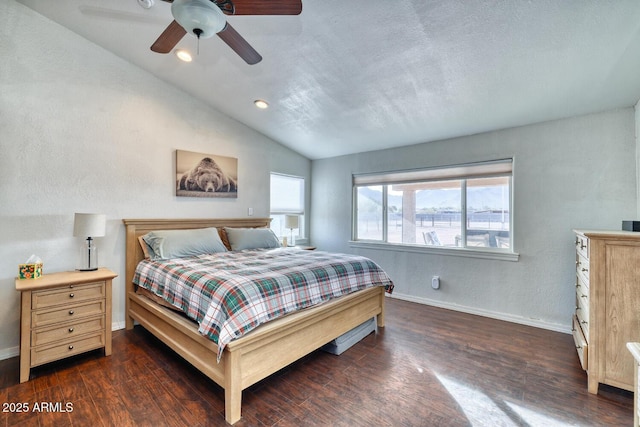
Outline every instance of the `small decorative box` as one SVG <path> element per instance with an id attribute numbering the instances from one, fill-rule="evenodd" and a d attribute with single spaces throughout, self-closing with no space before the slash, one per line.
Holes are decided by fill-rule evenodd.
<path id="1" fill-rule="evenodd" d="M 19 274 L 18 279 L 36 279 L 42 277 L 42 273 L 43 263 L 31 263 L 29 264 L 19 264 Z"/>

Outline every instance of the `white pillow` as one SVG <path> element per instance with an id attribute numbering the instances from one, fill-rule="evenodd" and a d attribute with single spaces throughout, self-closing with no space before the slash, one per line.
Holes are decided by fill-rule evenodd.
<path id="1" fill-rule="evenodd" d="M 246 249 L 271 248 L 277 248 L 281 246 L 278 238 L 272 230 L 268 228 L 235 228 L 225 227 L 225 231 L 232 249 L 234 251 Z"/>
<path id="2" fill-rule="evenodd" d="M 152 251 L 150 255 L 151 259 L 165 259 L 176 258 L 227 251 L 215 227 L 201 229 L 171 230 L 152 231 L 143 236 L 143 240 L 147 243 Z"/>

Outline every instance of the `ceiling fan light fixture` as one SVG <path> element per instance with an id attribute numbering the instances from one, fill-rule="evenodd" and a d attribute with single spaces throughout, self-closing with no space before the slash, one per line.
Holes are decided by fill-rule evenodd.
<path id="1" fill-rule="evenodd" d="M 226 20 L 225 16 L 218 6 L 208 0 L 174 0 L 171 7 L 172 14 L 176 21 L 188 32 L 195 35 L 199 38 L 209 38 L 223 30 L 226 24 Z"/>
<path id="2" fill-rule="evenodd" d="M 175 54 L 181 61 L 186 62 L 190 62 L 192 61 L 192 57 L 191 53 L 185 50 L 181 49 L 175 51 Z"/>

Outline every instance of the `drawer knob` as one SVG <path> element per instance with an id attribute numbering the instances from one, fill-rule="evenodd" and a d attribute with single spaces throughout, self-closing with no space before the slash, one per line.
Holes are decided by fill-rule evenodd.
<path id="1" fill-rule="evenodd" d="M 71 326 L 68 330 L 70 334 L 71 333 L 74 332 L 74 328 L 72 327 Z"/>
<path id="2" fill-rule="evenodd" d="M 73 315 L 74 313 L 74 311 L 73 310 L 69 310 L 69 315 Z"/>
<path id="3" fill-rule="evenodd" d="M 588 298 L 588 296 L 583 294 L 582 293 L 581 298 Z"/>
<path id="4" fill-rule="evenodd" d="M 69 350 L 73 350 L 74 348 L 74 346 L 73 345 L 69 345 L 68 349 L 69 347 Z"/>
<path id="5" fill-rule="evenodd" d="M 588 323 L 588 322 L 584 320 L 580 322 L 582 323 L 581 324 L 587 325 Z"/>
<path id="6" fill-rule="evenodd" d="M 70 293 L 69 296 L 70 298 L 74 298 L 75 294 L 74 296 L 74 293 Z"/>
<path id="7" fill-rule="evenodd" d="M 582 348 L 582 346 L 576 346 L 576 350 L 577 348 L 578 350 Z"/>
<path id="8" fill-rule="evenodd" d="M 587 272 L 589 270 L 585 268 L 580 269 L 584 272 Z"/>

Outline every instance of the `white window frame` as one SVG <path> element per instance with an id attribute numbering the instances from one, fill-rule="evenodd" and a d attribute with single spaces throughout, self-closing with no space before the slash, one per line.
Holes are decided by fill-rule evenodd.
<path id="1" fill-rule="evenodd" d="M 414 252 L 425 252 L 452 255 L 518 261 L 519 255 L 514 251 L 513 204 L 513 159 L 509 158 L 483 162 L 419 169 L 353 175 L 352 228 L 352 239 L 349 244 L 353 247 L 361 247 Z M 466 182 L 471 179 L 478 178 L 490 178 L 492 177 L 509 177 L 509 235 L 510 243 L 508 249 L 501 249 L 485 247 L 472 247 L 464 245 L 463 247 L 433 246 L 418 244 L 388 242 L 388 201 L 387 186 L 393 184 L 403 184 L 457 180 L 461 180 L 461 218 L 467 219 L 466 193 Z M 358 239 L 358 188 L 363 187 L 381 185 L 383 189 L 382 224 L 382 240 L 375 240 Z M 461 225 L 462 242 L 466 242 L 467 227 Z"/>

